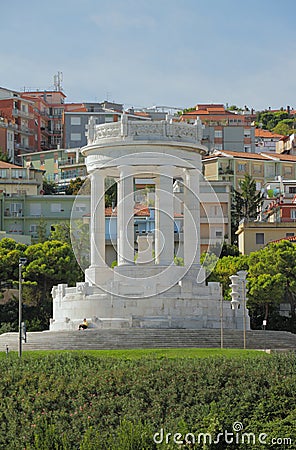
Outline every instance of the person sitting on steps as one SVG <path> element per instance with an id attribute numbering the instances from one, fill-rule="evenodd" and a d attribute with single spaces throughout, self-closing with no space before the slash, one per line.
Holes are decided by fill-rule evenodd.
<path id="1" fill-rule="evenodd" d="M 82 323 L 80 324 L 78 329 L 81 330 L 81 329 L 84 330 L 88 328 L 88 323 L 86 319 L 87 318 L 84 318 Z"/>

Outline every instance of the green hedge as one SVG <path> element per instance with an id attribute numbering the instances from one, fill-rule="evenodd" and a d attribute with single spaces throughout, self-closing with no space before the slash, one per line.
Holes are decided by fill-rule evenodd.
<path id="1" fill-rule="evenodd" d="M 294 354 L 279 354 L 242 358 L 211 357 L 207 358 L 154 358 L 150 355 L 144 358 L 134 359 L 103 357 L 99 358 L 85 353 L 66 352 L 39 357 L 34 355 L 19 360 L 13 355 L 0 359 L 1 380 L 0 387 L 0 449 L 23 450 L 78 449 L 83 450 L 112 449 L 124 450 L 131 449 L 161 449 L 186 448 L 225 449 L 296 448 L 296 359 Z M 214 440 L 220 432 L 233 432 L 233 424 L 239 422 L 243 425 L 244 430 L 233 435 L 239 442 L 227 443 L 222 439 L 217 443 L 179 445 L 174 443 L 174 434 L 179 433 L 184 438 L 187 433 L 193 433 L 196 439 L 200 433 L 209 433 Z M 241 443 L 242 432 L 255 434 L 257 440 L 261 432 L 267 434 L 266 440 L 288 438 L 295 442 L 288 446 Z M 153 442 L 162 440 L 160 434 L 162 429 L 164 437 L 162 443 Z"/>

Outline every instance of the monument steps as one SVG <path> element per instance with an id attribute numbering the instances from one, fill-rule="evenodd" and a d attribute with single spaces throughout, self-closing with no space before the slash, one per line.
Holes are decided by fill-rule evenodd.
<path id="1" fill-rule="evenodd" d="M 34 350 L 73 350 L 118 349 L 163 348 L 220 348 L 220 330 L 216 329 L 203 330 L 177 329 L 90 329 L 85 331 L 35 332 L 27 332 L 27 343 L 23 343 L 23 351 Z M 288 332 L 278 331 L 268 331 L 254 330 L 246 332 L 247 344 L 247 348 L 252 349 L 296 350 L 296 335 Z M 243 332 L 239 330 L 224 330 L 224 348 L 243 348 Z M 10 350 L 18 350 L 18 333 L 5 333 L 0 336 L 0 351 L 5 351 L 7 345 Z"/>

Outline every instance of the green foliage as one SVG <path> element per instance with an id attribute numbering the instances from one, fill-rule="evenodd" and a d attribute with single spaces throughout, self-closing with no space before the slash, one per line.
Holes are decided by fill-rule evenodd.
<path id="1" fill-rule="evenodd" d="M 284 240 L 277 243 L 271 243 L 259 251 L 251 253 L 249 259 L 250 292 L 250 305 L 252 306 L 255 301 L 256 306 L 261 303 L 265 305 L 265 316 L 268 312 L 268 305 L 283 302 L 289 303 L 291 308 L 290 330 L 296 332 L 296 326 L 295 322 L 296 318 L 296 246 L 292 243 Z"/>
<path id="2" fill-rule="evenodd" d="M 214 437 L 226 430 L 233 432 L 232 423 L 242 422 L 245 432 L 258 434 L 266 432 L 268 439 L 276 437 L 289 437 L 295 442 L 296 416 L 296 398 L 292 394 L 296 388 L 296 359 L 294 354 L 261 355 L 242 358 L 209 357 L 205 358 L 157 358 L 147 355 L 140 359 L 99 357 L 80 352 L 64 352 L 39 356 L 31 353 L 19 360 L 11 355 L 0 359 L 1 382 L 0 387 L 0 413 L 1 421 L 0 448 L 11 450 L 27 448 L 31 450 L 66 449 L 95 450 L 99 449 L 114 450 L 171 449 L 180 448 L 173 443 L 172 434 L 179 432 L 183 437 L 188 433 L 210 433 Z M 246 444 L 222 442 L 218 445 L 213 443 L 202 447 L 210 449 L 247 449 Z M 152 437 L 162 429 L 167 433 L 172 433 L 168 442 L 155 443 Z M 183 445 L 184 449 L 201 448 L 199 443 L 191 446 Z M 267 448 L 257 441 L 255 449 Z"/>
<path id="3" fill-rule="evenodd" d="M 52 181 L 47 180 L 47 178 L 43 178 L 43 187 L 44 195 L 52 195 L 56 194 L 58 189 L 57 188 L 57 184 Z"/>
<path id="4" fill-rule="evenodd" d="M 69 186 L 67 186 L 65 193 L 67 195 L 77 195 L 84 184 L 84 180 L 83 180 L 79 177 L 76 178 L 71 180 L 70 181 Z"/>
<path id="5" fill-rule="evenodd" d="M 232 203 L 232 236 L 235 237 L 235 231 L 237 230 L 239 223 L 243 218 L 249 221 L 255 220 L 261 208 L 263 200 L 263 194 L 259 192 L 258 194 L 256 191 L 256 181 L 247 173 L 244 178 L 240 183 L 238 191 L 234 189 Z"/>
<path id="6" fill-rule="evenodd" d="M 9 284 L 14 284 L 18 289 L 19 269 L 19 257 L 26 257 L 28 262 L 23 268 L 22 274 L 24 279 L 23 288 L 24 318 L 27 324 L 28 330 L 35 330 L 48 328 L 48 321 L 52 314 L 51 309 L 52 304 L 51 291 L 52 287 L 60 283 L 66 283 L 73 286 L 76 281 L 80 281 L 83 275 L 76 261 L 70 244 L 54 240 L 42 242 L 28 246 L 18 243 L 14 240 L 5 238 L 0 241 L 0 278 L 2 283 Z M 18 309 L 17 302 L 13 300 L 4 305 L 0 305 L 0 326 L 3 327 L 5 323 L 9 323 L 14 330 L 17 327 L 18 319 Z"/>
<path id="7" fill-rule="evenodd" d="M 116 181 L 112 178 L 106 178 L 105 181 L 105 206 L 108 207 L 115 206 L 117 203 L 117 185 Z"/>
<path id="8" fill-rule="evenodd" d="M 7 153 L 4 153 L 0 151 L 0 161 L 11 163 L 13 162 Z"/>
<path id="9" fill-rule="evenodd" d="M 56 240 L 70 244 L 71 244 L 71 240 L 70 223 L 68 222 L 64 222 L 62 223 L 54 224 L 53 226 L 54 230 L 53 228 L 50 233 L 49 240 Z"/>
<path id="10" fill-rule="evenodd" d="M 281 121 L 273 128 L 273 130 L 272 131 L 277 134 L 285 135 L 289 135 L 293 133 L 295 130 L 295 123 L 293 119 L 286 119 Z"/>
<path id="11" fill-rule="evenodd" d="M 289 115 L 287 111 L 278 111 L 274 112 L 270 111 L 262 111 L 257 113 L 256 121 L 258 125 L 262 126 L 263 129 L 268 129 L 266 130 L 272 131 L 277 125 L 281 121 L 289 118 Z"/>
<path id="12" fill-rule="evenodd" d="M 40 242 L 41 243 L 46 241 L 47 237 L 46 225 L 46 221 L 42 216 L 39 220 L 37 227 L 38 242 Z"/>

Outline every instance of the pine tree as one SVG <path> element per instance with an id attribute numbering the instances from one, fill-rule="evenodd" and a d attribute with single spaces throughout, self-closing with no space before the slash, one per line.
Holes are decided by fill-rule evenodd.
<path id="1" fill-rule="evenodd" d="M 254 221 L 257 217 L 260 211 L 263 200 L 263 195 L 261 192 L 257 193 L 256 190 L 256 181 L 248 174 L 246 174 L 243 180 L 239 184 L 239 190 L 233 190 L 232 209 L 232 236 L 235 237 L 235 232 L 239 226 L 239 222 L 244 219 L 248 221 Z"/>

